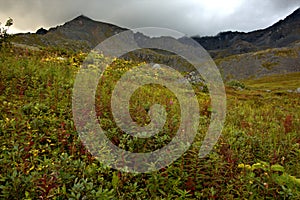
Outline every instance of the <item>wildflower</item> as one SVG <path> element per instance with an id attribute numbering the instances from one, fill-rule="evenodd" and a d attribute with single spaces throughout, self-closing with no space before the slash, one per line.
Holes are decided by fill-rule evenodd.
<path id="1" fill-rule="evenodd" d="M 238 165 L 238 168 L 244 168 L 246 166 L 242 163 Z"/>
<path id="2" fill-rule="evenodd" d="M 34 157 L 38 156 L 39 151 L 35 149 L 34 151 L 33 149 L 33 155 Z"/>
<path id="3" fill-rule="evenodd" d="M 249 170 L 251 169 L 251 166 L 249 165 L 245 165 L 245 168 Z"/>
<path id="4" fill-rule="evenodd" d="M 26 174 L 30 174 L 28 173 L 33 170 L 35 168 L 34 164 L 30 169 L 26 171 Z"/>

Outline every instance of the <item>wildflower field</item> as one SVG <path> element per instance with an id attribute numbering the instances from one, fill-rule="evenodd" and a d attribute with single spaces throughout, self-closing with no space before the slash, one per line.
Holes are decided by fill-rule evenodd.
<path id="1" fill-rule="evenodd" d="M 121 172 L 103 165 L 83 145 L 76 131 L 72 114 L 72 95 L 74 81 L 86 54 L 44 49 L 39 51 L 34 51 L 22 48 L 1 49 L 0 58 L 0 167 L 0 199 L 172 199 L 300 199 L 300 94 L 292 91 L 300 87 L 300 73 L 268 77 L 255 80 L 247 80 L 226 83 L 227 105 L 227 115 L 222 134 L 214 148 L 205 158 L 198 158 L 198 152 L 210 122 L 211 110 L 209 93 L 204 92 L 194 85 L 200 109 L 200 120 L 196 139 L 187 152 L 170 165 L 156 172 L 138 174 Z M 139 89 L 131 98 L 131 116 L 140 125 L 151 123 L 147 111 L 152 104 L 157 103 L 163 105 L 168 113 L 167 121 L 162 132 L 151 140 L 140 140 L 130 137 L 119 129 L 114 122 L 109 103 L 113 86 L 124 72 L 141 64 L 136 62 L 117 59 L 108 69 L 99 84 L 96 100 L 97 115 L 101 118 L 100 124 L 114 144 L 128 151 L 144 152 L 159 148 L 169 143 L 178 127 L 180 108 L 174 94 L 162 87 L 149 85 Z"/>

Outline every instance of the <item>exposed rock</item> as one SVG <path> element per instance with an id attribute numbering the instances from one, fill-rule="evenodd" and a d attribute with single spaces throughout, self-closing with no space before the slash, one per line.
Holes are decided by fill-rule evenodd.
<path id="1" fill-rule="evenodd" d="M 204 84 L 205 82 L 201 76 L 195 71 L 192 71 L 188 73 L 185 77 L 189 82 L 193 84 L 197 84 L 201 83 Z"/>
<path id="2" fill-rule="evenodd" d="M 155 64 L 151 67 L 154 69 L 160 69 L 162 67 L 158 64 Z"/>

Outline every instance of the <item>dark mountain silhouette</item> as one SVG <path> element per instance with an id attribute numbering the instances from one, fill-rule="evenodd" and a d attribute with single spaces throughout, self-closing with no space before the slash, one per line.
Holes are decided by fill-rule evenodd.
<path id="1" fill-rule="evenodd" d="M 83 15 L 81 15 L 70 21 L 66 23 L 62 26 L 59 26 L 55 28 L 51 28 L 48 33 L 48 35 L 60 35 L 60 37 L 71 40 L 84 41 L 86 41 L 89 45 L 89 46 L 93 47 L 95 46 L 104 40 L 109 37 L 125 30 L 127 30 L 126 29 L 107 23 L 106 23 L 95 21 Z"/>
<path id="2" fill-rule="evenodd" d="M 112 24 L 101 22 L 96 21 L 89 18 L 83 15 L 80 15 L 74 19 L 64 24 L 48 30 L 41 28 L 34 34 L 18 34 L 16 37 L 15 42 L 35 46 L 55 46 L 63 48 L 77 50 L 81 50 L 85 51 L 94 48 L 98 44 L 107 38 L 108 38 L 127 29 L 116 26 Z"/>
<path id="3" fill-rule="evenodd" d="M 200 43 L 204 48 L 212 52 L 214 57 L 222 57 L 230 55 L 235 54 L 245 53 L 269 48 L 273 48 L 284 47 L 289 45 L 296 41 L 300 40 L 300 7 L 290 15 L 284 19 L 265 29 L 253 31 L 248 33 L 240 32 L 231 32 L 233 31 L 223 32 L 219 33 L 217 36 L 207 37 L 193 37 L 193 39 Z"/>

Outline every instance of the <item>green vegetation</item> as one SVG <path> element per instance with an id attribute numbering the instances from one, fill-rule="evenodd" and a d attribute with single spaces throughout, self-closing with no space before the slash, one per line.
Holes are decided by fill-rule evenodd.
<path id="1" fill-rule="evenodd" d="M 4 47 L 9 45 L 10 43 L 10 38 L 12 37 L 11 35 L 7 33 L 9 28 L 9 27 L 13 25 L 13 21 L 10 17 L 6 22 L 4 26 L 0 27 L 0 49 Z M 0 24 L 1 26 L 1 21 Z"/>
<path id="2" fill-rule="evenodd" d="M 199 102 L 201 116 L 199 126 L 199 133 L 192 146 L 184 155 L 169 166 L 153 173 L 137 174 L 123 173 L 102 165 L 87 151 L 79 139 L 72 117 L 72 90 L 76 74 L 85 54 L 42 50 L 35 51 L 19 48 L 1 50 L 0 59 L 0 137 L 1 145 L 0 164 L 0 199 L 171 199 L 300 199 L 300 109 L 299 94 L 284 92 L 280 95 L 266 92 L 260 89 L 283 90 L 299 88 L 300 73 L 231 83 L 235 86 L 246 86 L 248 90 L 236 90 L 231 86 L 227 87 L 227 117 L 223 133 L 218 143 L 207 157 L 200 159 L 198 153 L 201 143 L 209 125 L 211 112 L 209 95 L 195 89 Z M 99 83 L 96 110 L 101 119 L 100 123 L 110 139 L 121 148 L 131 151 L 143 151 L 156 149 L 167 144 L 177 128 L 180 115 L 180 108 L 174 95 L 164 87 L 145 86 L 136 91 L 131 100 L 131 115 L 140 125 L 150 123 L 146 110 L 152 103 L 161 103 L 168 112 L 167 122 L 163 132 L 151 140 L 130 138 L 116 127 L 110 111 L 110 93 L 116 81 L 125 71 L 140 64 L 132 61 L 115 60 Z"/>
<path id="3" fill-rule="evenodd" d="M 236 89 L 246 89 L 246 88 L 245 84 L 237 80 L 233 80 L 229 82 L 228 81 L 227 85 Z"/>
<path id="4" fill-rule="evenodd" d="M 296 73 L 286 74 L 274 75 L 257 79 L 252 79 L 246 80 L 243 82 L 247 85 L 251 86 L 251 88 L 259 90 L 260 89 L 268 89 L 274 91 L 281 92 L 285 92 L 288 90 L 294 90 L 300 87 L 300 73 L 298 72 Z"/>

